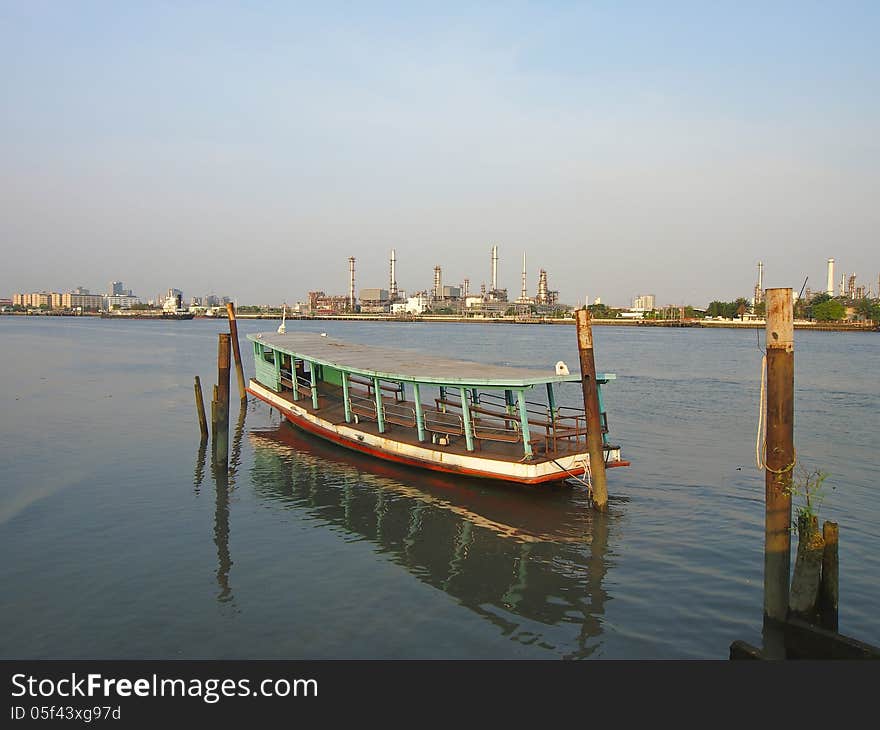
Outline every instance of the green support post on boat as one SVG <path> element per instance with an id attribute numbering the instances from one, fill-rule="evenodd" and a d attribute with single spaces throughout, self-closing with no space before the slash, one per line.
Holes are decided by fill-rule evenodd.
<path id="1" fill-rule="evenodd" d="M 380 434 L 385 432 L 385 426 L 384 409 L 382 403 L 382 398 L 379 378 L 373 378 L 374 394 L 375 398 L 377 419 L 378 431 Z"/>
<path id="2" fill-rule="evenodd" d="M 420 386 L 418 382 L 413 382 L 413 392 L 415 403 L 415 409 L 418 439 L 421 444 L 426 441 L 424 414 L 420 396 Z"/>
<path id="3" fill-rule="evenodd" d="M 530 439 L 530 432 L 528 420 L 528 413 L 526 409 L 525 391 L 520 389 L 516 391 L 520 416 L 524 452 L 525 456 L 530 458 L 533 454 Z"/>
<path id="4" fill-rule="evenodd" d="M 462 412 L 462 417 L 467 451 L 471 452 L 474 451 L 474 441 L 473 432 L 468 401 L 468 396 L 467 389 L 462 387 L 460 390 L 460 396 Z"/>
<path id="5" fill-rule="evenodd" d="M 548 382 L 546 385 L 551 422 L 555 427 L 556 419 L 556 405 L 553 384 Z"/>
<path id="6" fill-rule="evenodd" d="M 318 410 L 319 406 L 317 384 L 317 376 L 316 365 L 314 362 L 310 362 L 311 390 L 312 401 L 314 410 Z"/>
<path id="7" fill-rule="evenodd" d="M 340 371 L 343 392 L 344 408 L 345 419 L 346 423 L 352 423 L 352 417 L 350 395 L 349 376 L 346 371 Z"/>

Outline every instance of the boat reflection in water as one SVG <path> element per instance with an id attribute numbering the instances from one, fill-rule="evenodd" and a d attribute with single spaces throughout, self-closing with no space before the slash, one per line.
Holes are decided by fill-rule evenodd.
<path id="1" fill-rule="evenodd" d="M 255 454 L 250 479 L 260 497 L 311 513 L 317 518 L 368 540 L 417 578 L 451 595 L 514 640 L 554 650 L 560 643 L 567 648 L 561 655 L 581 659 L 598 650 L 607 595 L 602 585 L 607 568 L 606 556 L 612 516 L 592 512 L 583 490 L 566 486 L 538 491 L 488 485 L 485 481 L 431 475 L 352 454 L 294 429 L 287 423 L 273 429 L 248 433 Z"/>

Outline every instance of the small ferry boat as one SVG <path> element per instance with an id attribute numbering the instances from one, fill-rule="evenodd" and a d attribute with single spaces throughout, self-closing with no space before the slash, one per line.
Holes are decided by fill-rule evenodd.
<path id="1" fill-rule="evenodd" d="M 345 342 L 315 333 L 263 333 L 248 335 L 253 344 L 256 377 L 250 380 L 247 391 L 279 411 L 293 425 L 345 448 L 401 464 L 438 471 L 530 485 L 557 482 L 589 473 L 586 419 L 583 409 L 557 405 L 557 387 L 566 382 L 580 382 L 579 374 L 569 374 L 563 365 L 560 375 L 531 370 L 447 359 L 417 351 L 385 348 Z M 616 376 L 606 373 L 598 375 L 605 467 L 628 466 L 620 454 L 620 447 L 610 443 L 600 388 Z"/>

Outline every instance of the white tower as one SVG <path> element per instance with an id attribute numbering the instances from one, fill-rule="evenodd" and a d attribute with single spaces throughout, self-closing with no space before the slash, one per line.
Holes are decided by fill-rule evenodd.
<path id="1" fill-rule="evenodd" d="M 492 249 L 491 278 L 491 291 L 497 290 L 497 280 L 498 258 L 498 246 L 494 245 Z"/>
<path id="2" fill-rule="evenodd" d="M 392 248 L 390 258 L 390 271 L 389 294 L 390 301 L 396 301 L 398 295 L 396 277 L 396 257 L 395 250 Z"/>
<path id="3" fill-rule="evenodd" d="M 521 287 L 521 292 L 520 301 L 524 303 L 528 300 L 527 287 L 526 259 L 526 254 L 527 253 L 523 252 L 522 278 Z"/>
<path id="4" fill-rule="evenodd" d="M 833 296 L 834 292 L 834 259 L 830 257 L 827 261 L 827 281 L 826 292 L 829 296 Z"/>
<path id="5" fill-rule="evenodd" d="M 350 276 L 349 297 L 349 303 L 350 311 L 355 312 L 355 257 L 349 257 L 349 272 Z"/>
<path id="6" fill-rule="evenodd" d="M 763 302 L 764 295 L 763 290 L 763 262 L 759 261 L 757 265 L 758 269 L 758 276 L 753 298 L 754 304 L 759 304 Z"/>
<path id="7" fill-rule="evenodd" d="M 438 265 L 434 267 L 433 297 L 435 300 L 439 300 L 442 296 L 442 272 L 441 267 Z"/>

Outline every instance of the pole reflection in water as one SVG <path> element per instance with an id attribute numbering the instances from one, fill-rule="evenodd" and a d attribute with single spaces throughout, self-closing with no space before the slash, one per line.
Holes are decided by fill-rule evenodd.
<path id="1" fill-rule="evenodd" d="M 229 477 L 230 489 L 234 488 L 238 469 L 241 463 L 241 448 L 245 422 L 248 409 L 248 405 L 247 401 L 242 401 L 237 422 L 233 436 L 233 442 L 230 456 Z"/>
<path id="2" fill-rule="evenodd" d="M 248 434 L 255 451 L 251 479 L 258 496 L 311 514 L 325 524 L 339 527 L 374 544 L 393 561 L 405 567 L 413 576 L 451 595 L 514 640 L 555 650 L 559 627 L 572 626 L 576 635 L 565 640 L 567 658 L 589 658 L 601 645 L 602 620 L 608 595 L 602 584 L 608 568 L 607 551 L 614 515 L 594 513 L 584 492 L 566 487 L 544 488 L 538 493 L 464 478 L 456 479 L 386 464 L 345 452 L 283 424 L 276 428 Z"/>
<path id="3" fill-rule="evenodd" d="M 208 438 L 202 438 L 197 454 L 196 462 L 194 470 L 194 477 L 193 481 L 194 491 L 198 494 L 200 491 L 204 478 L 207 453 Z"/>
<path id="4" fill-rule="evenodd" d="M 237 470 L 241 462 L 241 447 L 248 404 L 242 403 L 234 435 L 229 465 L 212 458 L 211 467 L 211 475 L 215 485 L 214 541 L 217 552 L 217 569 L 215 574 L 219 590 L 217 600 L 221 603 L 233 603 L 234 597 L 230 582 L 230 571 L 233 563 L 229 547 L 230 525 L 230 494 L 234 487 Z M 206 453 L 206 441 L 203 440 L 199 448 L 196 465 L 195 490 L 199 491 L 203 478 Z"/>

